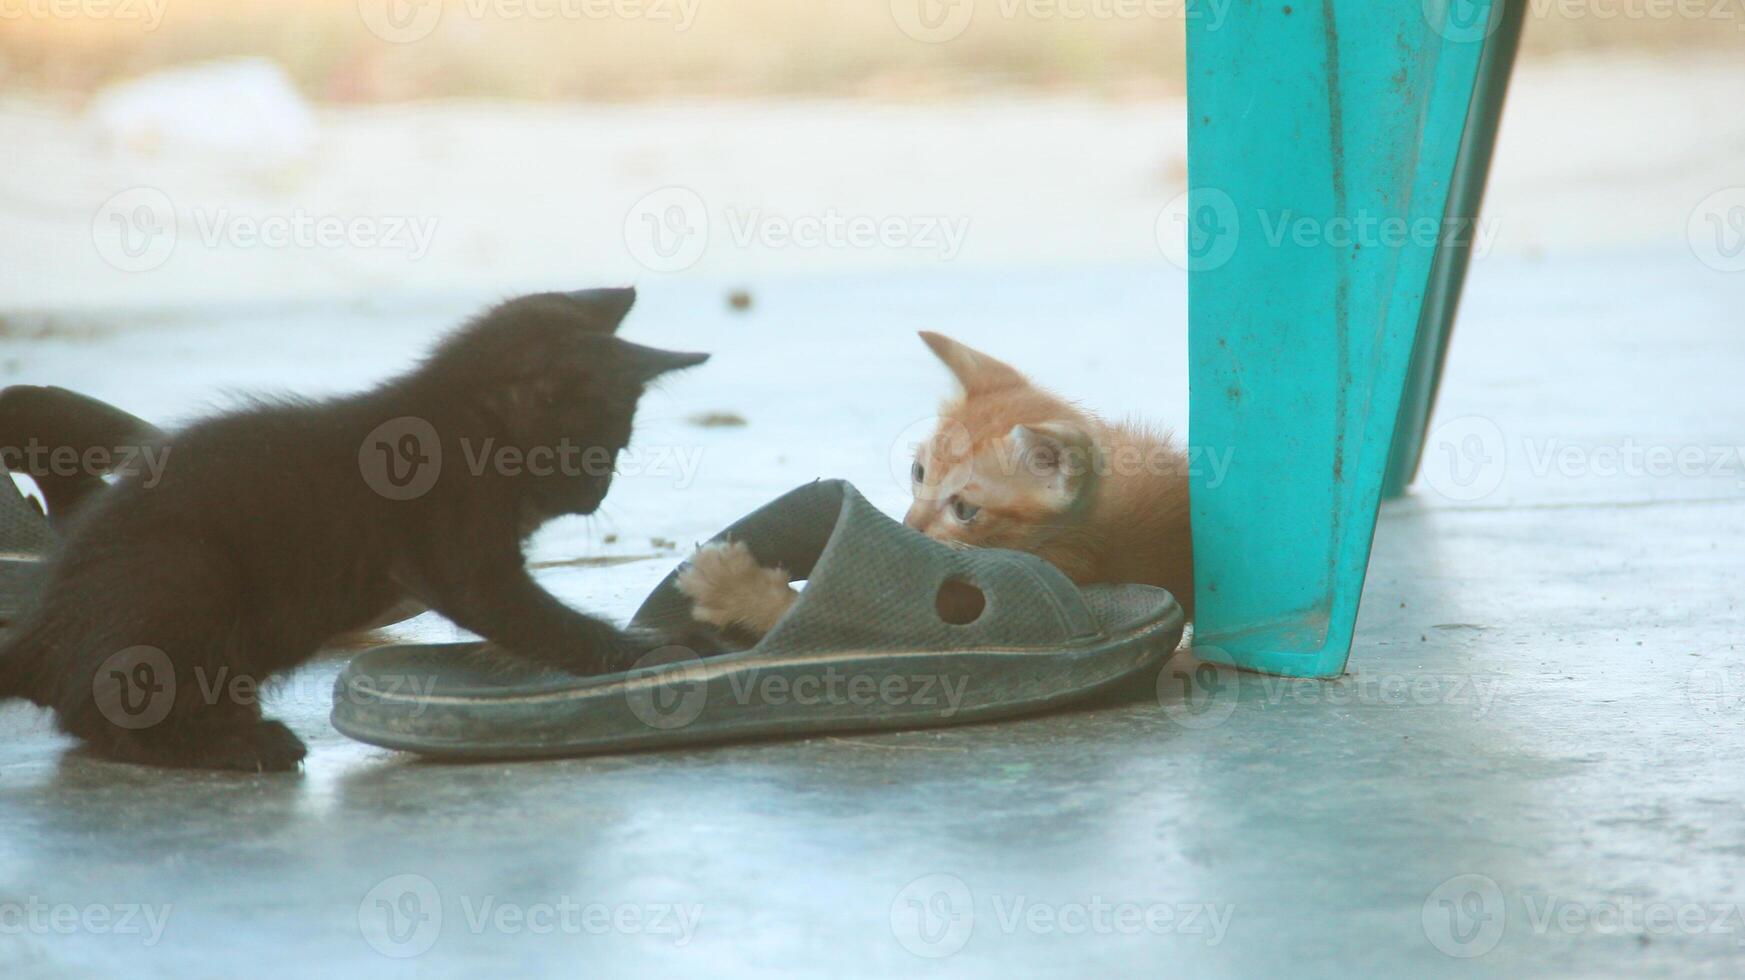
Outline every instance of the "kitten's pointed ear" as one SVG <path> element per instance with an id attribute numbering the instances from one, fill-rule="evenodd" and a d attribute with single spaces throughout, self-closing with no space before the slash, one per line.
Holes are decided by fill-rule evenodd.
<path id="1" fill-rule="evenodd" d="M 918 335 L 949 369 L 967 394 L 974 394 L 1027 384 L 1027 379 L 1019 372 L 1005 363 L 938 333 L 923 331 Z"/>
<path id="2" fill-rule="evenodd" d="M 629 373 L 644 383 L 666 373 L 699 365 L 709 360 L 710 355 L 706 353 L 678 352 L 645 346 L 625 341 L 619 341 Z"/>
<path id="3" fill-rule="evenodd" d="M 1017 474 L 1040 484 L 1056 506 L 1064 509 L 1079 500 L 1092 484 L 1096 474 L 1096 445 L 1088 433 L 1075 422 L 1060 421 L 1039 424 L 1014 426 L 1008 435 Z"/>
<path id="4" fill-rule="evenodd" d="M 564 294 L 568 299 L 584 307 L 593 315 L 589 318 L 615 333 L 637 300 L 635 287 L 582 290 Z"/>

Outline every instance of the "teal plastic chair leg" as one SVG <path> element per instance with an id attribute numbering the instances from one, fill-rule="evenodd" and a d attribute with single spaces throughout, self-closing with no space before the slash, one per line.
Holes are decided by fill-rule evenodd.
<path id="1" fill-rule="evenodd" d="M 1516 2 L 1503 7 L 1493 36 L 1485 46 L 1451 187 L 1446 220 L 1450 228 L 1471 230 L 1445 241 L 1436 256 L 1399 417 L 1383 492 L 1384 500 L 1402 496 L 1417 474 L 1472 250 L 1480 236 L 1481 206 L 1505 98 L 1519 42 L 1526 5 Z"/>
<path id="2" fill-rule="evenodd" d="M 1457 174 L 1489 48 L 1511 41 L 1504 27 L 1521 5 L 1500 0 L 1288 0 L 1233 5 L 1223 21 L 1189 20 L 1191 443 L 1230 456 L 1220 479 L 1207 469 L 1191 478 L 1196 564 L 1195 650 L 1207 660 L 1292 676 L 1337 676 L 1346 662 L 1383 488 L 1412 364 L 1438 362 L 1447 316 L 1426 311 L 1444 242 L 1459 232 L 1446 220 L 1463 208 Z M 1448 267 L 1441 290 L 1459 289 Z"/>

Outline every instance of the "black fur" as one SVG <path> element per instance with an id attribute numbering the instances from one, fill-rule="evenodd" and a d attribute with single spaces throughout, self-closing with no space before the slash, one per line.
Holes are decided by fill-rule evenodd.
<path id="1" fill-rule="evenodd" d="M 648 380 L 707 358 L 639 347 L 613 335 L 635 298 L 632 289 L 524 296 L 482 314 L 442 343 L 420 368 L 364 394 L 324 402 L 265 404 L 205 420 L 168 437 L 168 455 L 156 486 L 137 473 L 84 503 L 50 569 L 44 599 L 0 650 L 0 697 L 22 697 L 55 709 L 60 726 L 108 758 L 161 766 L 269 771 L 296 768 L 305 748 L 284 725 L 263 719 L 246 686 L 305 662 L 334 635 L 360 628 L 408 595 L 519 656 L 581 674 L 623 669 L 667 638 L 632 634 L 573 610 L 538 586 L 524 567 L 523 541 L 538 525 L 561 514 L 594 512 L 606 495 L 617 454 L 628 443 L 637 402 Z M 486 450 L 569 450 L 570 464 L 539 473 L 492 462 L 473 472 Z M 144 726 L 116 712 L 137 707 L 155 689 L 168 716 Z M 394 500 L 419 484 L 382 483 L 389 472 L 396 482 L 423 471 L 437 474 L 422 494 Z"/>
<path id="2" fill-rule="evenodd" d="M 15 385 L 0 390 L 0 466 L 30 476 L 47 505 L 47 518 L 58 529 L 64 527 L 82 505 L 107 486 L 102 473 L 78 467 L 66 468 L 32 451 L 46 436 L 50 446 L 66 448 L 83 459 L 88 449 L 114 450 L 119 447 L 139 447 L 164 441 L 164 434 L 149 423 L 110 405 L 59 387 Z"/>

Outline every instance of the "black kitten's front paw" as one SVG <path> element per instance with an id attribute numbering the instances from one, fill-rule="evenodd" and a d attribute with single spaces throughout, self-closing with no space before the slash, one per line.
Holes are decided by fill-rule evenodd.
<path id="1" fill-rule="evenodd" d="M 305 744 L 285 725 L 276 721 L 262 721 L 254 725 L 226 731 L 204 755 L 202 768 L 223 769 L 250 772 L 282 772 L 297 770 L 308 752 Z"/>
<path id="2" fill-rule="evenodd" d="M 257 773 L 295 771 L 307 753 L 305 745 L 289 728 L 276 720 L 184 725 L 169 729 L 131 732 L 106 744 L 93 746 L 98 753 L 117 761 L 170 768 L 200 769 Z"/>
<path id="3" fill-rule="evenodd" d="M 672 631 L 645 629 L 626 630 L 603 659 L 601 672 L 608 673 L 622 672 L 639 667 L 656 666 L 723 652 L 725 647 L 699 629 Z"/>
<path id="4" fill-rule="evenodd" d="M 488 657 L 507 653 L 525 662 L 559 669 L 578 676 L 605 675 L 717 654 L 732 649 L 711 636 L 698 624 L 671 631 L 637 628 L 622 630 L 598 623 L 587 636 L 555 643 L 510 647 L 489 645 L 483 649 Z"/>

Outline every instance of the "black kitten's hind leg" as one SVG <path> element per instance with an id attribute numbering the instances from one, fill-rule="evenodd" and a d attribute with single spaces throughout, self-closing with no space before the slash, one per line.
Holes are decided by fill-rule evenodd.
<path id="1" fill-rule="evenodd" d="M 73 606 L 45 610 L 52 626 L 33 638 L 41 656 L 63 662 L 50 703 L 63 730 L 85 741 L 94 754 L 118 761 L 164 767 L 262 772 L 295 770 L 307 751 L 285 725 L 262 719 L 259 697 L 262 682 L 276 670 L 294 667 L 308 658 L 253 625 L 227 561 L 184 541 L 165 547 L 149 547 L 73 569 L 74 581 L 55 594 Z M 96 619 L 90 611 L 99 601 L 107 605 Z"/>
<path id="2" fill-rule="evenodd" d="M 115 730 L 98 739 L 86 740 L 86 745 L 93 754 L 119 762 L 170 768 L 238 771 L 252 773 L 296 771 L 307 753 L 304 743 L 281 722 L 254 718 L 220 716 L 180 722 L 137 731 Z"/>
<path id="3" fill-rule="evenodd" d="M 258 692 L 259 685 L 241 674 L 227 673 L 228 665 L 189 672 L 185 663 L 176 670 L 179 676 L 171 687 L 175 703 L 161 720 L 145 716 L 140 720 L 153 722 L 133 727 L 109 697 L 97 709 L 100 721 L 86 711 L 75 721 L 67 714 L 62 714 L 63 726 L 86 742 L 93 753 L 116 761 L 170 768 L 264 772 L 295 771 L 307 753 L 305 745 L 281 722 L 263 719 L 255 693 L 237 701 L 225 680 L 248 681 L 241 689 Z"/>

